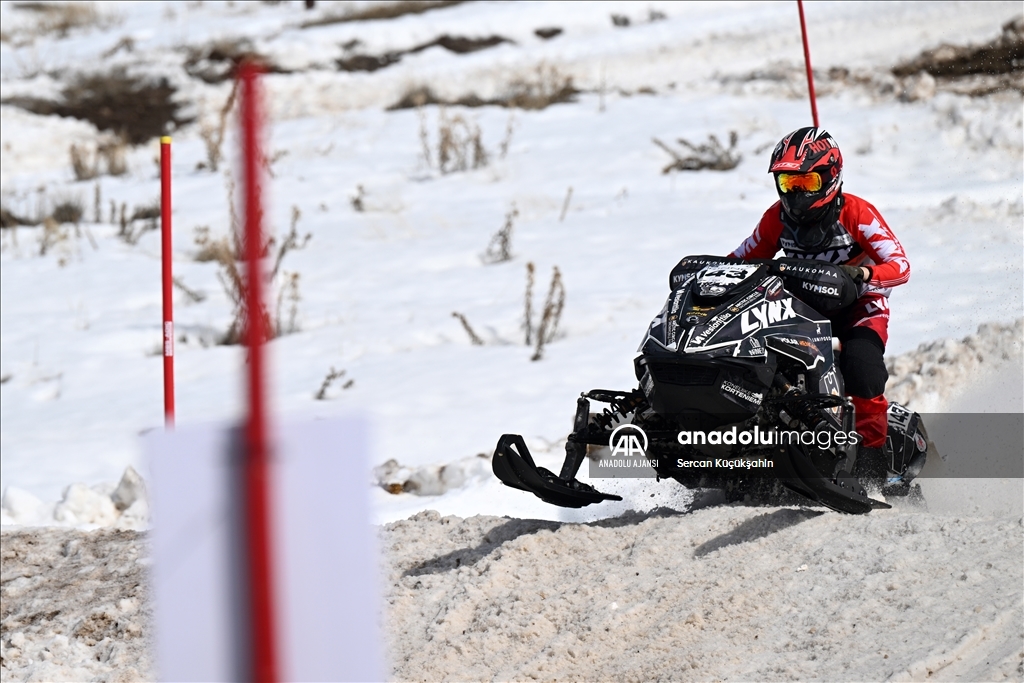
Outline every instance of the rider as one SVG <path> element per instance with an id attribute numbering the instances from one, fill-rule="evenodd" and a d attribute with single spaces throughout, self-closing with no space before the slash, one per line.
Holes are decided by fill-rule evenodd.
<path id="1" fill-rule="evenodd" d="M 784 137 L 773 150 L 769 167 L 780 199 L 764 213 L 753 233 L 730 256 L 746 259 L 771 258 L 781 249 L 790 257 L 820 260 L 840 265 L 860 287 L 857 301 L 832 319 L 834 332 L 841 342 L 840 369 L 856 412 L 856 428 L 863 439 L 858 455 L 857 472 L 874 477 L 884 473 L 880 466 L 886 461 L 887 401 L 883 394 L 888 376 L 883 357 L 888 334 L 889 309 L 887 299 L 892 287 L 908 282 L 911 267 L 901 245 L 875 207 L 863 199 L 842 192 L 842 154 L 828 131 L 815 127 L 803 127 Z"/>

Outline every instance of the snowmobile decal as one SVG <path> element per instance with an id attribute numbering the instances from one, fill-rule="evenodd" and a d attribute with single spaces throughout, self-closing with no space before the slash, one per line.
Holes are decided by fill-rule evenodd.
<path id="1" fill-rule="evenodd" d="M 728 381 L 722 381 L 722 391 L 735 397 L 740 399 L 745 402 L 756 407 L 761 404 L 764 394 L 749 391 L 740 386 Z"/>
<path id="2" fill-rule="evenodd" d="M 740 264 L 725 264 L 718 266 L 710 266 L 702 270 L 697 276 L 697 293 L 702 296 L 720 296 L 745 280 L 757 270 L 758 265 Z"/>
<path id="3" fill-rule="evenodd" d="M 745 334 L 761 329 L 785 320 L 796 318 L 793 308 L 793 298 L 788 298 L 777 301 L 770 301 L 753 308 L 743 311 L 741 318 L 741 331 Z M 754 316 L 754 321 L 749 317 Z"/>
<path id="4" fill-rule="evenodd" d="M 817 346 L 803 338 L 797 339 L 775 335 L 765 337 L 765 342 L 768 348 L 795 360 L 801 363 L 809 370 L 817 369 L 819 365 L 823 365 L 826 361 L 825 357 Z"/>

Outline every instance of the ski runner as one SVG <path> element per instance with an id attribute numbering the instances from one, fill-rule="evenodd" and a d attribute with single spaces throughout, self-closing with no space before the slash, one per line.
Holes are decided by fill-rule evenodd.
<path id="1" fill-rule="evenodd" d="M 780 249 L 789 257 L 813 259 L 840 265 L 859 286 L 859 297 L 853 305 L 830 317 L 834 332 L 841 341 L 840 369 L 856 412 L 856 429 L 863 438 L 854 474 L 874 479 L 883 478 L 890 458 L 886 447 L 888 402 L 883 394 L 888 376 L 883 357 L 888 337 L 889 308 L 887 299 L 892 288 L 910 280 L 910 264 L 901 245 L 875 207 L 861 198 L 842 192 L 842 154 L 828 131 L 814 127 L 803 127 L 784 137 L 773 150 L 769 167 L 780 199 L 764 213 L 753 233 L 729 256 L 747 259 L 773 258 Z"/>

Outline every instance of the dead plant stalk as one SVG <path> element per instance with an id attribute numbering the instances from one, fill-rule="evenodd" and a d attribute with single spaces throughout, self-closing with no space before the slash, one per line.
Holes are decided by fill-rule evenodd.
<path id="1" fill-rule="evenodd" d="M 515 219 L 518 215 L 518 211 L 514 203 L 506 215 L 504 225 L 498 232 L 493 235 L 483 256 L 484 263 L 491 264 L 506 262 L 512 259 L 511 246 L 511 237 Z"/>
<path id="2" fill-rule="evenodd" d="M 552 278 L 542 315 L 537 331 L 535 353 L 530 360 L 537 361 L 542 358 L 544 345 L 551 342 L 555 337 L 565 301 L 565 290 L 559 269 L 555 265 Z"/>
<path id="3" fill-rule="evenodd" d="M 451 315 L 459 320 L 469 337 L 472 344 L 475 345 L 484 345 L 483 341 L 475 332 L 464 315 L 458 312 L 453 312 Z"/>

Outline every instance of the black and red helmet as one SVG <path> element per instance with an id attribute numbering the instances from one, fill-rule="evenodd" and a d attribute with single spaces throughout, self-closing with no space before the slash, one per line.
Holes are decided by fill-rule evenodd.
<path id="1" fill-rule="evenodd" d="M 814 127 L 805 127 L 792 132 L 781 140 L 772 153 L 769 170 L 775 177 L 775 183 L 784 212 L 797 224 L 808 225 L 820 220 L 830 209 L 839 196 L 842 183 L 842 156 L 837 144 L 827 131 Z"/>

